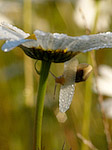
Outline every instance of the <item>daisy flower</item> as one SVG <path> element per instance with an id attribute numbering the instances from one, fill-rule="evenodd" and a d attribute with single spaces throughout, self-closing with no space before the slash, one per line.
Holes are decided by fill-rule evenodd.
<path id="1" fill-rule="evenodd" d="M 77 36 L 75 37 L 66 35 L 66 34 L 53 33 L 45 32 L 39 30 L 35 30 L 33 35 L 28 34 L 30 33 L 26 33 L 20 29 L 16 27 L 9 24 L 3 22 L 3 23 L 0 24 L 0 40 L 6 40 L 6 41 L 2 47 L 3 52 L 7 52 L 15 48 L 16 47 L 20 47 L 25 53 L 27 55 L 32 58 L 45 61 L 55 62 L 57 63 L 64 62 L 70 59 L 81 52 L 86 53 L 84 52 L 90 51 L 94 49 L 96 50 L 102 48 L 111 48 L 112 46 L 112 33 L 110 32 L 95 34 L 91 35 Z"/>

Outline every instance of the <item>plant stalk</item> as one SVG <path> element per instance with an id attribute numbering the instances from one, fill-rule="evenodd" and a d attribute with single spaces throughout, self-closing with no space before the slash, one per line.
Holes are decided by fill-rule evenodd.
<path id="1" fill-rule="evenodd" d="M 51 63 L 52 62 L 48 62 L 42 61 L 40 74 L 40 78 L 38 92 L 37 100 L 36 105 L 35 121 L 34 132 L 34 141 L 33 150 L 41 150 L 41 135 L 42 121 L 43 115 L 44 101 L 46 90 L 48 76 Z"/>

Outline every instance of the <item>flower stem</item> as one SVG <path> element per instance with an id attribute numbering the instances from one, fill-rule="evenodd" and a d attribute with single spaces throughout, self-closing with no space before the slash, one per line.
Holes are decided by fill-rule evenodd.
<path id="1" fill-rule="evenodd" d="M 48 62 L 42 61 L 41 67 L 40 78 L 38 92 L 37 100 L 36 109 L 35 120 L 34 135 L 34 141 L 33 150 L 41 150 L 41 133 L 42 123 L 43 113 L 44 101 L 46 89 L 47 81 L 50 67 L 51 63 L 52 62 Z"/>

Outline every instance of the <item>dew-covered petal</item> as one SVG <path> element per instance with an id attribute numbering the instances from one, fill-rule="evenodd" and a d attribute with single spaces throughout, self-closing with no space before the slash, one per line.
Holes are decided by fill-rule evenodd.
<path id="1" fill-rule="evenodd" d="M 96 34 L 90 35 L 86 35 L 78 37 L 74 37 L 74 40 L 67 46 L 68 50 L 68 51 L 72 51 L 77 52 L 75 51 L 85 52 L 90 51 L 94 49 L 95 50 L 103 48 L 111 48 L 112 46 L 112 32 L 107 32 L 105 33 Z"/>
<path id="2" fill-rule="evenodd" d="M 7 23 L 4 22 L 0 24 L 0 40 L 17 40 L 25 38 L 29 36 L 31 34 L 26 33 L 20 29 Z"/>
<path id="3" fill-rule="evenodd" d="M 60 49 L 61 46 L 64 42 L 67 36 L 66 34 L 53 33 L 53 34 L 48 32 L 44 32 L 39 30 L 35 30 L 37 31 L 34 31 L 35 36 L 36 34 L 38 44 L 42 46 L 41 47 L 45 49 L 45 50 L 49 49 L 50 50 L 55 50 Z"/>
<path id="4" fill-rule="evenodd" d="M 60 89 L 59 102 L 59 110 L 62 112 L 66 112 L 69 108 L 74 94 L 75 88 L 75 80 L 78 63 L 78 61 L 75 57 L 70 60 L 64 63 L 64 71 L 63 76 L 64 74 L 65 81 L 64 85 L 62 85 Z"/>
<path id="5" fill-rule="evenodd" d="M 59 49 L 60 45 L 64 42 L 62 40 L 66 35 L 65 34 L 53 33 L 53 34 L 48 32 L 44 32 L 39 30 L 35 30 L 37 31 L 34 31 L 34 33 L 36 36 L 38 45 L 42 47 L 43 49 L 48 50 L 49 49 L 50 50 L 54 50 Z"/>
<path id="6" fill-rule="evenodd" d="M 59 110 L 62 112 L 66 112 L 69 108 L 72 101 L 72 100 L 74 93 L 75 88 L 74 84 L 70 84 L 72 85 L 67 85 L 61 86 L 60 90 L 59 101 Z"/>
<path id="7" fill-rule="evenodd" d="M 54 33 L 53 36 L 52 47 L 50 47 L 54 50 L 59 49 L 61 49 L 61 47 L 66 39 L 67 35 L 65 34 Z M 62 49 L 63 51 L 63 48 Z"/>
<path id="8" fill-rule="evenodd" d="M 63 41 L 63 42 L 60 47 L 59 49 L 63 49 L 62 50 L 67 48 L 68 50 L 68 45 L 70 45 L 74 40 L 74 38 L 69 36 L 66 36 Z M 79 38 L 75 39 L 76 44 L 78 40 L 78 39 Z"/>
<path id="9" fill-rule="evenodd" d="M 26 42 L 30 42 L 32 40 L 30 39 L 22 39 L 20 40 L 8 41 L 8 39 L 2 47 L 2 50 L 5 52 L 7 52 L 20 45 Z"/>
<path id="10" fill-rule="evenodd" d="M 44 32 L 40 30 L 35 30 L 37 31 L 34 31 L 35 36 L 36 34 L 37 41 L 37 45 L 42 47 L 43 49 L 47 50 L 49 48 L 49 44 L 48 43 L 49 39 L 52 34 L 48 32 Z"/>

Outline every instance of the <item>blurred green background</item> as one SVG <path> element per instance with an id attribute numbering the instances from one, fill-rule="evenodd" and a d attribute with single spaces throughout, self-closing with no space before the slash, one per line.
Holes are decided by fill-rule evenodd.
<path id="1" fill-rule="evenodd" d="M 53 32 L 64 33 L 73 36 L 78 36 L 82 35 L 87 34 L 88 29 L 93 33 L 103 32 L 108 31 L 112 31 L 112 9 L 111 11 L 112 1 L 110 0 L 31 0 L 0 0 L 0 22 L 5 21 L 17 26 L 27 32 L 32 33 L 34 30 L 39 29 L 44 31 Z M 33 130 L 35 107 L 35 103 L 37 92 L 39 77 L 36 73 L 34 67 L 35 60 L 32 60 L 26 56 L 20 48 L 17 48 L 7 53 L 0 51 L 0 150 L 31 150 L 33 146 Z M 103 123 L 100 110 L 98 106 L 98 95 L 94 93 L 91 82 L 93 77 L 92 75 L 89 80 L 89 85 L 86 82 L 77 84 L 76 89 L 72 103 L 71 108 L 67 111 L 66 115 L 63 115 L 58 112 L 58 103 L 59 85 L 56 92 L 56 100 L 53 99 L 53 95 L 55 82 L 52 76 L 49 75 L 48 85 L 46 94 L 44 112 L 42 132 L 42 145 L 43 149 L 48 150 L 62 150 L 65 142 L 64 150 L 68 150 L 72 147 L 72 150 L 89 150 L 88 146 L 82 146 L 84 141 L 83 141 L 77 137 L 77 133 L 83 134 L 83 136 L 85 132 L 85 138 L 92 142 L 97 149 L 102 150 L 107 150 L 108 148 L 106 138 L 104 131 Z M 112 49 L 105 49 L 103 50 L 96 51 L 96 62 L 99 66 L 101 64 L 112 65 Z M 53 63 L 51 67 L 51 71 L 57 76 L 61 75 L 63 71 L 63 64 L 55 64 Z M 79 59 L 79 62 L 87 62 L 90 56 L 87 54 L 81 54 L 76 57 Z M 111 127 L 112 123 L 111 119 L 108 119 L 109 129 L 110 136 L 112 133 L 112 129 Z M 87 117 L 85 117 L 84 112 L 84 107 L 88 109 Z M 40 60 L 37 64 L 37 68 L 40 69 Z M 85 103 L 85 92 L 86 96 L 87 103 Z M 91 87 L 87 90 L 86 86 Z M 0 46 L 2 46 L 3 42 L 1 42 Z"/>

